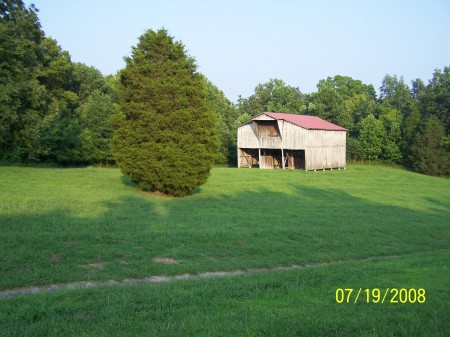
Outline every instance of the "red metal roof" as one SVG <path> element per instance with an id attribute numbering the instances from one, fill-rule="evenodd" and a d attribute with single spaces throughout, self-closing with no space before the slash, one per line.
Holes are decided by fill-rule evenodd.
<path id="1" fill-rule="evenodd" d="M 327 130 L 334 131 L 346 131 L 347 129 L 327 121 L 315 116 L 303 115 L 290 114 L 286 113 L 265 112 L 261 114 L 264 114 L 278 120 L 284 120 L 301 127 L 307 129 Z"/>

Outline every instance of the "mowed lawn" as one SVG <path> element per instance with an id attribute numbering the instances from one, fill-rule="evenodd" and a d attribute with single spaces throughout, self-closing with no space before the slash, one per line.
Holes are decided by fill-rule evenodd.
<path id="1" fill-rule="evenodd" d="M 297 265 L 306 267 L 218 279 L 179 281 L 165 284 L 64 291 L 52 294 L 29 295 L 0 300 L 0 335 L 108 336 L 139 335 L 164 336 L 353 336 L 449 336 L 450 286 L 450 179 L 425 176 L 384 166 L 350 165 L 347 170 L 318 172 L 219 168 L 213 169 L 210 179 L 191 196 L 179 199 L 163 197 L 142 192 L 116 169 L 96 168 L 72 169 L 15 167 L 11 166 L 0 167 L 0 290 L 78 281 L 141 278 L 157 275 L 195 274 L 210 271 L 227 271 Z M 384 289 L 389 288 L 426 289 L 426 303 L 366 303 L 361 299 L 356 303 L 336 303 L 336 288 Z"/>

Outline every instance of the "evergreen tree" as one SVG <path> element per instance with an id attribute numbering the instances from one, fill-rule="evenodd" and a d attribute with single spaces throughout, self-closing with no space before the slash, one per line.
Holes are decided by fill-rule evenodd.
<path id="1" fill-rule="evenodd" d="M 206 182 L 217 150 L 217 137 L 214 132 L 215 118 L 207 103 L 203 78 L 196 70 L 195 60 L 186 54 L 183 44 L 174 40 L 164 28 L 157 31 L 149 30 L 140 37 L 139 42 L 132 50 L 132 56 L 126 58 L 126 67 L 121 73 L 119 89 L 121 113 L 115 120 L 114 150 L 117 162 L 122 171 L 131 177 L 132 181 L 145 188 L 176 196 L 183 196 L 189 194 L 198 186 Z"/>

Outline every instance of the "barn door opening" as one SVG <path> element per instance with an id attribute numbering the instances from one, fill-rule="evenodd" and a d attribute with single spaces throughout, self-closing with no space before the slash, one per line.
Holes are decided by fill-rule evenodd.
<path id="1" fill-rule="evenodd" d="M 257 120 L 259 121 L 255 121 L 255 122 L 257 129 L 257 133 L 259 138 L 264 137 L 279 137 L 281 133 L 280 132 L 277 121 L 273 120 L 274 121 L 262 120 Z"/>
<path id="2" fill-rule="evenodd" d="M 281 150 L 277 149 L 261 149 L 261 160 L 260 167 L 263 168 L 282 168 L 282 154 Z"/>
<path id="3" fill-rule="evenodd" d="M 248 167 L 250 168 L 255 167 L 259 167 L 259 158 L 258 149 L 239 149 L 239 159 L 238 157 L 239 163 L 239 167 Z"/>
<path id="4" fill-rule="evenodd" d="M 303 150 L 287 150 L 285 151 L 286 155 L 286 165 L 285 163 L 286 168 L 293 169 L 300 169 L 304 170 L 305 168 L 305 151 Z"/>

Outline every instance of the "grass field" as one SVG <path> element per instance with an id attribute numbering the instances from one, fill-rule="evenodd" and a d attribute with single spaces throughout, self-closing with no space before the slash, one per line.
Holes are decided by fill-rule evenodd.
<path id="1" fill-rule="evenodd" d="M 345 171 L 314 172 L 217 168 L 213 170 L 209 181 L 191 196 L 181 199 L 160 197 L 139 191 L 116 169 L 94 168 L 76 169 L 0 167 L 0 290 L 78 281 L 141 278 L 157 275 L 195 274 L 210 271 L 227 271 L 295 265 L 307 267 L 217 279 L 178 281 L 165 284 L 99 288 L 0 299 L 0 336 L 79 336 L 200 336 L 445 336 L 450 334 L 449 312 L 450 258 L 450 180 L 425 176 L 397 169 L 380 166 L 352 165 Z M 347 288 L 364 289 L 379 288 L 383 291 L 388 288 L 426 289 L 426 303 L 365 303 L 365 298 L 354 303 L 336 303 L 336 288 Z M 160 263 L 171 258 L 175 263 Z"/>

